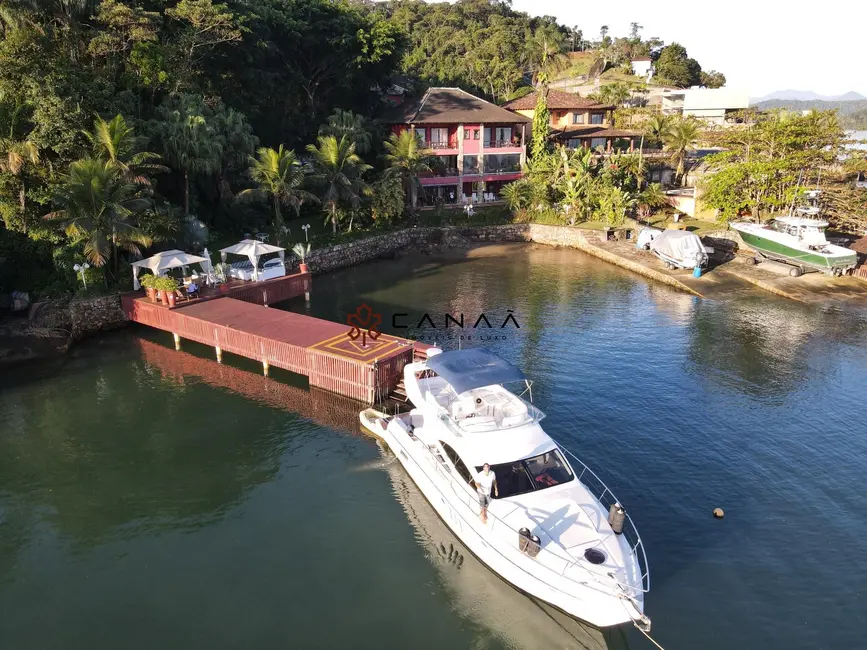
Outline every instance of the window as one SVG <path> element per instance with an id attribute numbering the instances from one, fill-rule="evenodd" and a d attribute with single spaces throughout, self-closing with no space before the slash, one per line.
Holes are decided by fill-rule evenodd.
<path id="1" fill-rule="evenodd" d="M 575 124 L 584 124 L 585 122 L 585 114 L 583 113 L 573 113 L 573 118 L 572 123 Z"/>
<path id="2" fill-rule="evenodd" d="M 463 131 L 463 136 L 462 136 L 464 140 L 468 140 L 471 139 L 471 130 L 467 128 L 464 128 Z"/>
<path id="3" fill-rule="evenodd" d="M 591 148 L 595 150 L 605 150 L 607 146 L 607 141 L 605 137 L 601 138 L 592 138 L 590 144 Z"/>
<path id="4" fill-rule="evenodd" d="M 454 466 L 458 474 L 468 485 L 472 477 L 472 476 L 469 470 L 455 451 L 454 449 L 444 442 L 440 441 L 440 444 L 444 450 L 448 458 Z"/>
<path id="5" fill-rule="evenodd" d="M 570 482 L 574 477 L 570 469 L 557 448 L 534 457 L 509 463 L 493 465 L 492 469 L 496 476 L 498 494 L 493 498 L 504 498 L 518 495 Z M 481 467 L 477 467 L 477 471 L 481 471 Z"/>
<path id="6" fill-rule="evenodd" d="M 478 156 L 474 155 L 464 155 L 463 160 L 463 174 L 479 174 L 479 169 Z"/>
<path id="7" fill-rule="evenodd" d="M 520 158 L 520 154 L 489 154 L 484 157 L 484 169 L 485 173 L 502 173 L 519 172 L 521 169 Z"/>
<path id="8" fill-rule="evenodd" d="M 604 124 L 604 113 L 591 113 L 591 124 Z"/>
<path id="9" fill-rule="evenodd" d="M 479 140 L 480 138 L 480 133 L 479 129 L 473 129 L 473 139 L 475 140 Z"/>
<path id="10" fill-rule="evenodd" d="M 414 133 L 416 137 L 419 141 L 424 142 L 426 138 L 426 129 L 424 128 L 414 127 Z"/>
<path id="11" fill-rule="evenodd" d="M 434 127 L 430 129 L 430 141 L 433 148 L 447 148 L 449 144 L 448 129 L 440 127 Z"/>
<path id="12" fill-rule="evenodd" d="M 582 147 L 583 145 L 582 141 L 578 138 L 570 138 L 568 142 L 568 148 L 573 149 L 577 149 Z"/>

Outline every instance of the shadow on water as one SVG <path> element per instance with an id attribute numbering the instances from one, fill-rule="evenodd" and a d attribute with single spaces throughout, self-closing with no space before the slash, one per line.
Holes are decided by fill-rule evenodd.
<path id="1" fill-rule="evenodd" d="M 48 524 L 78 552 L 106 542 L 164 530 L 199 529 L 221 519 L 255 487 L 274 479 L 281 455 L 303 441 L 305 427 L 295 427 L 293 436 L 283 435 L 286 411 L 333 429 L 357 433 L 358 402 L 318 390 L 307 390 L 183 351 L 179 352 L 149 340 L 125 334 L 100 340 L 100 363 L 91 363 L 93 350 L 82 349 L 59 365 L 51 362 L 7 377 L 0 394 L 0 493 L 3 497 L 0 575 L 6 575 L 35 528 Z M 244 408 L 241 420 L 230 401 L 241 398 L 284 412 L 277 418 L 271 408 Z M 105 355 L 105 345 L 118 348 Z"/>
<path id="2" fill-rule="evenodd" d="M 628 647 L 622 629 L 600 630 L 576 620 L 543 602 L 520 593 L 485 566 L 455 537 L 401 466 L 389 452 L 384 452 L 386 460 L 381 466 L 389 476 L 397 499 L 405 511 L 416 537 L 428 560 L 435 567 L 443 585 L 450 594 L 454 610 L 476 629 L 475 647 L 481 648 L 490 645 L 490 636 L 508 647 L 529 650 L 624 650 Z"/>

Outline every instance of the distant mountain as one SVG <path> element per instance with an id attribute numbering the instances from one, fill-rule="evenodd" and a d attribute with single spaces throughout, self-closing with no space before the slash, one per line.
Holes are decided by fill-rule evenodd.
<path id="1" fill-rule="evenodd" d="M 844 94 L 832 96 L 821 95 L 812 91 L 791 90 L 785 90 L 777 91 L 763 97 L 750 99 L 752 104 L 757 104 L 773 100 L 796 101 L 854 101 L 867 100 L 866 97 L 854 91 L 850 91 Z"/>
<path id="2" fill-rule="evenodd" d="M 783 109 L 794 111 L 823 110 L 837 110 L 841 125 L 844 129 L 853 130 L 867 130 L 867 99 L 858 99 L 830 101 L 818 100 L 786 100 L 774 99 L 760 102 L 752 105 L 760 110 Z"/>

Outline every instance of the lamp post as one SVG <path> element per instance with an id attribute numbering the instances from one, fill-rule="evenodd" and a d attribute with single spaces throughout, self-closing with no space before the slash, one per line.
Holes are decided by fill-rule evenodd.
<path id="1" fill-rule="evenodd" d="M 80 264 L 75 264 L 73 267 L 74 271 L 81 274 L 81 277 L 85 291 L 87 287 L 86 284 L 85 272 L 91 266 L 86 262 Z"/>
<path id="2" fill-rule="evenodd" d="M 306 224 L 301 226 L 302 230 L 304 230 L 305 234 L 305 241 L 309 243 L 308 229 L 310 228 L 310 224 Z"/>

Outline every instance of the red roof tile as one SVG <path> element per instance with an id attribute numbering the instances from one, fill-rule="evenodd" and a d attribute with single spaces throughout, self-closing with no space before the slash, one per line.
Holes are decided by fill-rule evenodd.
<path id="1" fill-rule="evenodd" d="M 569 109 L 578 108 L 585 109 L 608 110 L 613 109 L 613 106 L 599 103 L 589 98 L 582 97 L 576 94 L 549 89 L 547 99 L 548 109 Z M 536 105 L 538 93 L 535 91 L 523 97 L 505 104 L 504 108 L 514 111 L 519 110 L 533 110 Z"/>

